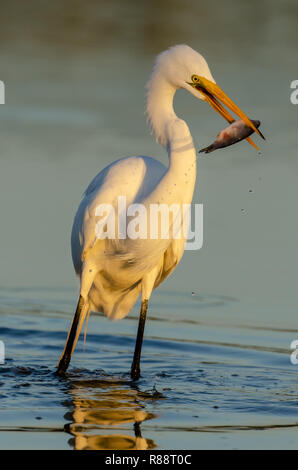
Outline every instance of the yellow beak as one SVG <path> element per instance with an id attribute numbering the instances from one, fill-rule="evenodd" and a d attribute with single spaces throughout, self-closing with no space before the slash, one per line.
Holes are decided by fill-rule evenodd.
<path id="1" fill-rule="evenodd" d="M 190 84 L 199 91 L 205 98 L 208 103 L 225 119 L 230 123 L 234 122 L 235 120 L 231 115 L 222 105 L 218 100 L 222 101 L 228 108 L 243 120 L 243 122 L 265 140 L 265 138 L 261 132 L 257 129 L 251 121 L 246 115 L 225 93 L 219 86 L 211 81 L 204 77 L 198 77 L 198 82 Z M 247 137 L 248 142 L 256 148 L 258 148 L 251 139 Z"/>

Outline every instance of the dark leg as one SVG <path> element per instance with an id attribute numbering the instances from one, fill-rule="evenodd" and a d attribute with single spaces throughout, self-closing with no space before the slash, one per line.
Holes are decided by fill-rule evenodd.
<path id="1" fill-rule="evenodd" d="M 134 380 L 138 380 L 140 376 L 140 361 L 142 344 L 145 324 L 148 305 L 148 300 L 147 300 L 142 301 L 142 302 L 140 314 L 139 323 L 136 341 L 134 356 L 132 365 L 131 370 L 131 378 Z"/>
<path id="2" fill-rule="evenodd" d="M 140 422 L 136 422 L 134 423 L 134 427 L 135 437 L 138 438 L 136 437 L 140 437 L 142 438 Z"/>
<path id="3" fill-rule="evenodd" d="M 64 350 L 58 364 L 57 370 L 58 374 L 63 374 L 67 369 L 69 365 L 71 358 L 73 346 L 76 335 L 78 325 L 81 315 L 82 309 L 84 305 L 84 300 L 82 296 L 80 296 L 79 299 L 76 310 L 66 342 Z"/>

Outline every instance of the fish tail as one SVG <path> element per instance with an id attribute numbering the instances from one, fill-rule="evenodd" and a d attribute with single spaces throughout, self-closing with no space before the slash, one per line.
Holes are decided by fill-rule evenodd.
<path id="1" fill-rule="evenodd" d="M 209 153 L 215 150 L 215 147 L 211 145 L 207 147 L 200 150 L 199 149 L 199 153 Z"/>

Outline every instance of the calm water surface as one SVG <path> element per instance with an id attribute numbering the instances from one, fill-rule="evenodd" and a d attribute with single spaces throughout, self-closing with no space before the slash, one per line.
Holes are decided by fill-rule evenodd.
<path id="1" fill-rule="evenodd" d="M 297 79 L 298 7 L 293 1 L 221 2 L 208 0 L 196 6 L 193 2 L 177 2 L 169 8 L 166 1 L 150 2 L 150 8 L 128 1 L 125 8 L 104 0 L 98 10 L 89 0 L 69 11 L 66 2 L 52 2 L 41 11 L 33 2 L 15 16 L 14 1 L 5 4 L 6 24 L 1 27 L 0 78 L 6 85 L 6 105 L 0 108 L 0 209 L 1 213 L 0 338 L 6 345 L 6 362 L 0 366 L 0 447 L 4 449 L 111 449 L 298 448 L 298 367 L 290 363 L 290 342 L 298 337 L 297 304 L 297 213 L 298 183 L 297 137 L 298 109 L 290 103 L 290 81 Z M 204 247 L 198 252 L 187 252 L 177 270 L 152 296 L 143 348 L 142 379 L 134 385 L 129 376 L 137 326 L 138 306 L 122 321 L 114 324 L 97 314 L 90 317 L 86 344 L 79 343 L 66 378 L 56 377 L 54 368 L 61 353 L 79 292 L 70 259 L 69 238 L 73 217 L 85 187 L 100 169 L 121 156 L 146 153 L 167 164 L 167 154 L 152 140 L 144 118 L 144 87 L 156 53 L 176 43 L 187 43 L 204 54 L 218 83 L 251 118 L 260 119 L 268 143 L 262 145 L 261 157 L 245 143 L 198 158 L 198 180 L 193 202 L 204 203 Z M 175 102 L 176 113 L 188 121 L 198 149 L 210 144 L 224 123 L 211 109 L 181 91 Z"/>

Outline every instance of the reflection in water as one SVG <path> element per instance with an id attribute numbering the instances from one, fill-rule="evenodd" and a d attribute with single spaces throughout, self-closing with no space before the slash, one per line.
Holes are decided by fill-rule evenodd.
<path id="1" fill-rule="evenodd" d="M 153 440 L 144 438 L 141 433 L 141 423 L 146 420 L 154 418 L 154 414 L 146 411 L 146 401 L 153 401 L 156 397 L 156 391 L 145 393 L 141 392 L 130 382 L 122 380 L 78 380 L 72 381 L 69 392 L 72 397 L 71 411 L 64 416 L 71 421 L 65 427 L 66 431 L 75 437 L 69 443 L 77 450 L 144 450 L 157 447 Z M 131 424 L 131 432 L 126 424 Z"/>

